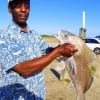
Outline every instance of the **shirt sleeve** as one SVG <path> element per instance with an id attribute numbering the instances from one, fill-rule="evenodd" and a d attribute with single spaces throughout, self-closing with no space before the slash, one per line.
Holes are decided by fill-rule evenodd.
<path id="1" fill-rule="evenodd" d="M 37 39 L 38 37 L 37 41 L 38 40 L 39 47 L 41 51 L 42 55 L 44 55 L 50 53 L 54 48 L 48 45 L 45 41 L 46 40 L 43 40 L 41 36 L 37 34 Z"/>

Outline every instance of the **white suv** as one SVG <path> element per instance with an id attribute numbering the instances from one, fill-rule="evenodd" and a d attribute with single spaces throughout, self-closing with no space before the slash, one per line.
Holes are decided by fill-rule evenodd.
<path id="1" fill-rule="evenodd" d="M 94 52 L 97 54 L 100 54 L 100 40 L 96 38 L 88 38 L 84 40 L 86 41 L 85 42 L 88 47 Z"/>

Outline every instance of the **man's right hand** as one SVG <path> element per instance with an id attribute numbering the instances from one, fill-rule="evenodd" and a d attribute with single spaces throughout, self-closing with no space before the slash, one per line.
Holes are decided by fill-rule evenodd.
<path id="1" fill-rule="evenodd" d="M 74 53 L 78 51 L 77 47 L 75 45 L 68 43 L 64 43 L 66 44 L 63 44 L 57 47 L 58 54 L 59 52 L 60 54 L 60 55 L 68 57 L 71 57 Z"/>

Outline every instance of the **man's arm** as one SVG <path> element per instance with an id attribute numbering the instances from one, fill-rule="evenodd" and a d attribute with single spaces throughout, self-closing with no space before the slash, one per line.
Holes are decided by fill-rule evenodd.
<path id="1" fill-rule="evenodd" d="M 17 72 L 23 76 L 26 77 L 32 74 L 41 70 L 51 63 L 54 59 L 62 55 L 68 57 L 72 56 L 77 50 L 75 46 L 67 43 L 68 44 L 64 44 L 61 46 L 57 47 L 51 52 L 46 55 L 45 55 L 41 57 L 26 61 L 22 62 L 21 63 L 14 66 L 13 69 L 13 70 Z"/>

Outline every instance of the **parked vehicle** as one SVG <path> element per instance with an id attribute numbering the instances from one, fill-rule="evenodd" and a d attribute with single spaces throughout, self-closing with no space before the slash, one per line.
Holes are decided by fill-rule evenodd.
<path id="1" fill-rule="evenodd" d="M 85 39 L 85 42 L 88 47 L 96 54 L 98 54 L 96 55 L 100 54 L 100 40 L 97 38 L 89 38 Z"/>
<path id="2" fill-rule="evenodd" d="M 99 35 L 94 38 L 98 38 L 100 41 L 100 35 Z"/>

